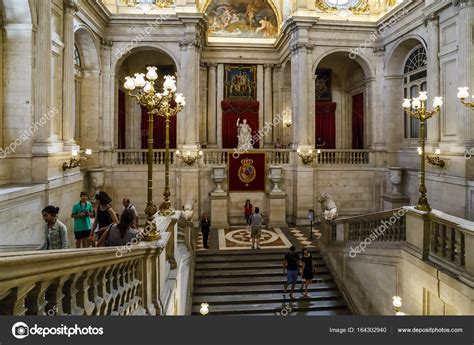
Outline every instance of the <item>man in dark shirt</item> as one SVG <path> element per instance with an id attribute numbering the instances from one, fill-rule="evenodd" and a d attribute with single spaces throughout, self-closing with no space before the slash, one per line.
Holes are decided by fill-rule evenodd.
<path id="1" fill-rule="evenodd" d="M 286 252 L 283 265 L 283 273 L 287 275 L 287 280 L 284 285 L 284 292 L 286 295 L 287 291 L 288 284 L 292 284 L 291 288 L 290 297 L 291 299 L 295 299 L 293 295 L 295 286 L 297 282 L 298 277 L 299 265 L 299 260 L 300 260 L 299 256 L 295 251 L 295 246 L 290 246 L 290 252 Z"/>

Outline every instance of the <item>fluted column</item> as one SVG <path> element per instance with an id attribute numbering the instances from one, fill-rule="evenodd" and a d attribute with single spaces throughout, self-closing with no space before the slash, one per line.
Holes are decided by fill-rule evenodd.
<path id="1" fill-rule="evenodd" d="M 99 150 L 101 151 L 100 162 L 101 166 L 106 166 L 111 163 L 109 153 L 113 147 L 113 141 L 115 129 L 114 116 L 113 117 L 114 111 L 115 79 L 115 75 L 111 68 L 112 48 L 113 42 L 105 40 L 101 40 L 101 47 L 102 78 L 99 90 L 100 95 L 99 99 L 102 101 L 101 113 L 99 119 Z"/>
<path id="2" fill-rule="evenodd" d="M 272 124 L 273 120 L 273 82 L 272 78 L 273 64 L 265 64 L 264 67 L 264 126 L 270 130 L 264 132 L 264 144 L 263 142 L 265 148 L 271 148 L 273 145 L 273 128 Z"/>
<path id="3" fill-rule="evenodd" d="M 458 33 L 466 33 L 466 37 L 458 37 L 458 78 L 459 85 L 450 86 L 456 88 L 456 93 L 458 86 L 465 86 L 469 87 L 471 92 L 474 92 L 474 48 L 470 34 L 472 31 L 472 26 L 474 15 L 474 0 L 461 0 L 459 13 L 457 22 L 458 24 Z M 458 101 L 458 136 L 460 141 L 459 144 L 463 147 L 471 147 L 474 141 L 474 118 L 473 111 L 469 108 L 462 105 Z"/>
<path id="4" fill-rule="evenodd" d="M 207 103 L 208 101 L 207 112 L 207 121 L 208 143 L 208 147 L 217 147 L 217 122 L 216 124 L 217 116 L 217 63 L 207 63 L 208 71 L 208 78 L 207 82 L 208 88 Z"/>
<path id="5" fill-rule="evenodd" d="M 384 46 L 374 47 L 375 65 L 375 76 L 366 76 L 367 80 L 365 91 L 365 95 L 364 103 L 368 104 L 367 108 L 363 107 L 369 113 L 364 117 L 369 124 L 364 126 L 371 131 L 365 134 L 364 142 L 375 151 L 384 151 L 387 147 L 386 134 L 387 128 L 386 124 L 388 123 L 387 115 L 383 110 L 384 89 L 383 80 L 384 61 L 385 48 Z M 403 119 L 400 119 L 400 124 L 403 125 Z M 364 132 L 368 132 L 365 129 Z"/>
<path id="6" fill-rule="evenodd" d="M 65 145 L 70 146 L 75 146 L 74 133 L 74 96 L 75 92 L 74 77 L 74 16 L 78 9 L 76 2 L 72 0 L 64 0 L 64 39 L 63 62 L 63 140 Z"/>
<path id="7" fill-rule="evenodd" d="M 264 87 L 257 87 L 257 100 L 259 103 L 259 110 L 258 114 L 259 130 L 261 131 L 264 125 Z M 264 70 L 263 65 L 257 65 L 257 81 L 260 81 L 260 86 L 261 84 L 262 86 L 261 81 L 264 81 Z M 263 148 L 264 146 L 264 138 L 262 138 L 258 143 L 254 145 L 254 148 Z"/>
<path id="8" fill-rule="evenodd" d="M 427 88 L 429 99 L 431 99 L 436 96 L 440 96 L 440 64 L 438 55 L 439 53 L 439 17 L 436 15 L 432 15 L 426 19 L 428 31 L 427 56 Z M 434 144 L 440 141 L 440 116 L 438 115 L 428 120 L 427 125 L 427 138 L 429 144 Z"/>
<path id="9" fill-rule="evenodd" d="M 216 112 L 217 134 L 217 143 L 219 148 L 223 148 L 222 127 L 222 110 L 221 103 L 224 99 L 224 64 L 218 64 L 217 71 L 217 97 Z"/>

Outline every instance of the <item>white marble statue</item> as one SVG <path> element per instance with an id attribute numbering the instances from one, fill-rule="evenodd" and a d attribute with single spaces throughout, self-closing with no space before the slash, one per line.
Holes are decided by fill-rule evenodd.
<path id="1" fill-rule="evenodd" d="M 193 207 L 194 209 L 194 205 L 197 201 L 197 199 L 194 195 L 192 196 L 188 196 L 188 197 L 184 205 L 184 208 L 182 213 L 184 217 L 187 221 L 192 221 L 194 212 Z"/>
<path id="2" fill-rule="evenodd" d="M 237 128 L 238 135 L 237 133 L 238 141 L 238 148 L 240 148 L 247 149 L 252 148 L 251 141 L 251 135 L 252 131 L 251 127 L 247 124 L 247 120 L 243 119 L 242 123 L 240 123 L 240 117 L 237 121 Z"/>
<path id="3" fill-rule="evenodd" d="M 324 192 L 320 193 L 317 199 L 318 201 L 321 205 L 321 209 L 323 218 L 327 221 L 335 220 L 338 216 L 336 203 L 330 197 L 328 193 Z"/>

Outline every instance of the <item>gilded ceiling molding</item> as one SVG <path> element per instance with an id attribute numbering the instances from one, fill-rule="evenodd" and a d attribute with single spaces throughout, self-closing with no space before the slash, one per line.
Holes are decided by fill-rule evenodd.
<path id="1" fill-rule="evenodd" d="M 338 11 L 338 8 L 334 7 L 328 5 L 325 0 L 316 0 L 316 4 L 315 4 L 318 9 L 325 13 L 334 13 Z"/>
<path id="2" fill-rule="evenodd" d="M 357 5 L 354 6 L 349 8 L 348 10 L 352 12 L 353 14 L 358 15 L 362 15 L 367 13 L 370 11 L 369 0 L 360 0 Z"/>

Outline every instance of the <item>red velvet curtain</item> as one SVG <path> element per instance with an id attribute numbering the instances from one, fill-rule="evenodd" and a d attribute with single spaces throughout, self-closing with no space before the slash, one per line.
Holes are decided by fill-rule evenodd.
<path id="1" fill-rule="evenodd" d="M 241 121 L 245 118 L 252 130 L 252 135 L 255 135 L 259 129 L 258 112 L 259 114 L 259 102 L 254 100 L 225 100 L 220 103 L 223 111 L 222 117 L 222 128 L 223 148 L 236 148 L 238 144 L 236 123 L 239 117 Z M 254 148 L 259 148 L 259 143 L 256 141 Z"/>
<path id="2" fill-rule="evenodd" d="M 126 107 L 125 103 L 126 96 L 125 92 L 119 89 L 118 96 L 118 148 L 121 149 L 125 149 L 126 147 Z"/>
<path id="3" fill-rule="evenodd" d="M 316 142 L 318 146 L 321 145 L 323 149 L 335 149 L 335 113 L 337 104 L 334 102 L 324 102 L 316 102 L 315 109 L 316 107 Z"/>
<path id="4" fill-rule="evenodd" d="M 165 119 L 159 116 L 154 116 L 154 124 L 153 122 L 154 130 L 154 140 L 153 149 L 165 149 L 166 128 Z M 148 114 L 146 108 L 142 108 L 141 131 L 141 145 L 142 149 L 148 149 Z M 170 141 L 170 148 L 175 149 L 177 145 L 176 135 L 177 121 L 176 116 L 171 118 L 169 135 Z"/>
<path id="5" fill-rule="evenodd" d="M 364 96 L 363 98 L 363 93 L 359 93 L 361 94 L 354 95 L 352 99 L 352 149 L 364 149 L 364 121 L 363 102 Z"/>

